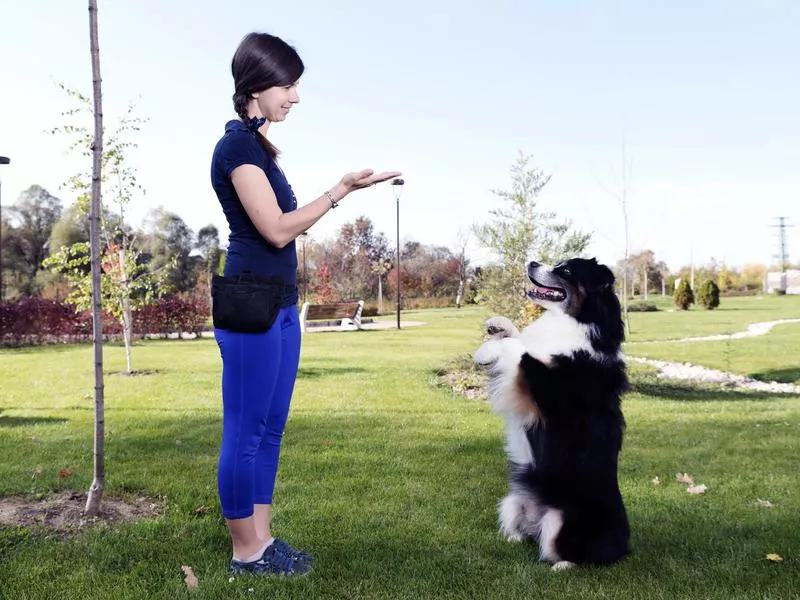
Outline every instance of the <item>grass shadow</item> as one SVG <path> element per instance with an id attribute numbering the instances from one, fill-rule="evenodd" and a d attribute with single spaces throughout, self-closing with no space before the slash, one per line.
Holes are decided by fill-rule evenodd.
<path id="1" fill-rule="evenodd" d="M 781 383 L 791 383 L 800 382 L 800 366 L 796 367 L 793 367 L 777 369 L 770 369 L 750 374 L 752 378 L 759 380 L 764 381 L 773 381 Z"/>
<path id="2" fill-rule="evenodd" d="M 747 391 L 718 387 L 695 385 L 687 383 L 654 381 L 650 380 L 642 381 L 633 380 L 629 392 L 645 395 L 656 400 L 685 401 L 689 402 L 698 401 L 738 401 L 771 400 L 790 394 L 781 394 L 762 391 Z"/>
<path id="3" fill-rule="evenodd" d="M 40 424 L 53 424 L 64 423 L 69 420 L 65 418 L 49 417 L 17 417 L 0 415 L 0 428 L 7 427 L 21 427 Z"/>
<path id="4" fill-rule="evenodd" d="M 334 367 L 330 368 L 306 367 L 299 367 L 297 377 L 299 379 L 314 379 L 323 377 L 359 373 L 365 373 L 366 369 L 359 367 Z"/>

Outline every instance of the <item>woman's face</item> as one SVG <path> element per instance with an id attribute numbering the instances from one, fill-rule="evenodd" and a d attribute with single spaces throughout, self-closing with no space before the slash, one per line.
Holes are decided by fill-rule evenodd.
<path id="1" fill-rule="evenodd" d="M 293 105 L 299 102 L 299 96 L 297 91 L 298 81 L 293 84 L 288 86 L 275 86 L 254 95 L 259 109 L 262 115 L 270 122 L 284 121 Z"/>

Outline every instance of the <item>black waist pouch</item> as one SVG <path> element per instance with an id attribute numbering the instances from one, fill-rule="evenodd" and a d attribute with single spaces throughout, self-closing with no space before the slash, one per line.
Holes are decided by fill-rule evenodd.
<path id="1" fill-rule="evenodd" d="M 252 333 L 261 333 L 270 329 L 280 311 L 288 286 L 280 279 L 244 273 L 225 277 L 214 274 L 212 280 L 212 316 L 214 327 L 235 332 Z"/>

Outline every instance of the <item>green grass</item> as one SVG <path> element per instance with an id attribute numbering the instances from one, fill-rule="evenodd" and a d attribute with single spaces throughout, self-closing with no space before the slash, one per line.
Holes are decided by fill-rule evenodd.
<path id="1" fill-rule="evenodd" d="M 761 380 L 800 384 L 800 323 L 795 323 L 776 326 L 769 335 L 736 340 L 710 341 L 704 342 L 628 344 L 626 354 L 676 362 L 688 362 L 725 371 L 749 376 Z"/>
<path id="2" fill-rule="evenodd" d="M 124 351 L 118 347 L 106 348 L 107 444 L 107 495 L 158 497 L 166 509 L 160 519 L 91 530 L 66 538 L 41 530 L 0 527 L 0 598 L 26 599 L 129 598 L 705 598 L 796 598 L 800 587 L 800 486 L 797 479 L 800 426 L 799 398 L 727 391 L 656 379 L 650 369 L 632 366 L 633 391 L 624 399 L 628 428 L 621 463 L 621 483 L 631 522 L 633 553 L 626 562 L 608 569 L 579 569 L 557 574 L 535 561 L 534 549 L 505 542 L 497 535 L 495 503 L 507 489 L 502 425 L 483 402 L 466 400 L 434 384 L 436 370 L 479 345 L 483 313 L 472 308 L 413 312 L 403 317 L 427 322 L 426 326 L 397 330 L 309 334 L 304 339 L 301 367 L 283 448 L 275 498 L 275 531 L 318 557 L 315 572 L 301 579 L 228 579 L 229 544 L 216 497 L 216 455 L 220 432 L 219 357 L 213 340 L 138 343 L 134 353 L 135 368 L 157 372 L 140 378 L 116 375 L 124 366 Z M 62 489 L 86 490 L 91 480 L 91 349 L 83 345 L 0 351 L 0 454 L 0 496 L 21 495 L 31 498 Z M 635 335 L 650 340 L 726 331 L 731 326 L 800 315 L 800 304 L 769 299 L 731 302 L 726 311 L 632 314 Z M 673 477 L 680 470 L 709 486 L 706 495 L 692 497 Z M 192 566 L 201 584 L 191 593 L 183 588 L 182 564 Z M 769 335 L 789 335 L 782 345 L 798 347 L 798 328 L 788 326 Z M 748 367 L 743 357 L 743 369 L 784 369 L 780 360 Z M 774 502 L 773 510 L 755 507 L 757 497 Z M 58 479 L 59 468 L 74 468 L 71 478 Z M 779 565 L 764 558 L 774 551 L 785 559 Z M 194 510 L 203 504 L 212 510 L 199 518 Z"/>
<path id="3" fill-rule="evenodd" d="M 629 341 L 664 340 L 720 334 L 727 334 L 744 331 L 749 324 L 753 323 L 800 317 L 800 296 L 774 296 L 722 297 L 720 307 L 710 311 L 696 306 L 687 311 L 681 311 L 658 297 L 651 298 L 662 309 L 658 312 L 646 313 L 629 313 L 631 329 Z"/>

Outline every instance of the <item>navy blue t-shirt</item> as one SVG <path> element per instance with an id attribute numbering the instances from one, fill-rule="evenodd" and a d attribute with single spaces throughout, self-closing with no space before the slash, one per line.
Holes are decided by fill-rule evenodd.
<path id="1" fill-rule="evenodd" d="M 279 277 L 295 289 L 294 298 L 287 298 L 286 304 L 296 301 L 296 280 L 297 258 L 294 240 L 282 248 L 275 247 L 261 235 L 248 216 L 231 181 L 231 172 L 241 164 L 252 164 L 264 170 L 276 196 L 278 204 L 283 212 L 295 210 L 297 206 L 296 198 L 284 174 L 256 137 L 241 121 L 233 120 L 226 123 L 224 134 L 215 147 L 211 167 L 211 181 L 228 222 L 230 233 L 224 272 L 226 276 L 248 272 L 265 276 Z"/>

